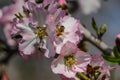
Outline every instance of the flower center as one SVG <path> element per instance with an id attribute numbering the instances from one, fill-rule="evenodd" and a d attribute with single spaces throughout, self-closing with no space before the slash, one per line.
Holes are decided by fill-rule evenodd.
<path id="1" fill-rule="evenodd" d="M 49 35 L 47 33 L 46 31 L 47 27 L 37 27 L 36 31 L 35 32 L 36 35 L 39 36 L 40 40 L 43 40 L 44 37 Z"/>
<path id="2" fill-rule="evenodd" d="M 74 57 L 73 55 L 68 55 L 64 57 L 64 62 L 67 67 L 71 67 L 77 64 L 77 62 Z"/>
<path id="3" fill-rule="evenodd" d="M 56 26 L 56 32 L 57 36 L 59 36 L 63 34 L 65 27 L 63 26 Z"/>
<path id="4" fill-rule="evenodd" d="M 100 76 L 101 72 L 98 70 L 100 70 L 100 66 L 96 66 L 92 67 L 94 66 L 88 64 L 87 66 L 87 70 L 86 73 L 87 71 L 87 76 L 88 76 L 96 80 L 98 80 L 96 79 Z M 101 79 L 104 80 L 106 79 Z"/>

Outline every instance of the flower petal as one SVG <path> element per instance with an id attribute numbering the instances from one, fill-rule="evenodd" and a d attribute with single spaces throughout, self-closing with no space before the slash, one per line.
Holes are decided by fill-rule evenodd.
<path id="1" fill-rule="evenodd" d="M 91 60 L 91 56 L 87 53 L 84 52 L 80 50 L 77 50 L 77 53 L 75 54 L 75 58 L 78 62 L 78 66 L 77 64 L 78 67 L 83 69 L 84 70 L 85 70 L 87 65 L 90 64 Z"/>
<path id="2" fill-rule="evenodd" d="M 90 57 L 92 57 L 91 64 L 94 66 L 103 66 L 104 62 L 104 60 L 100 54 L 95 54 Z"/>
<path id="3" fill-rule="evenodd" d="M 42 26 L 46 23 L 45 22 L 47 15 L 47 11 L 44 10 L 44 9 L 37 7 L 37 5 L 33 3 L 28 1 L 27 5 L 28 3 L 28 7 L 30 11 L 31 12 L 33 17 L 33 21 L 38 22 L 38 26 Z"/>
<path id="4" fill-rule="evenodd" d="M 74 18 L 69 16 L 65 16 L 65 18 L 64 16 L 61 22 L 61 26 L 62 24 L 65 28 L 65 31 L 63 32 L 70 33 L 76 33 L 74 32 L 78 31 L 78 27 L 80 23 L 79 22 L 79 21 Z"/>
<path id="5" fill-rule="evenodd" d="M 66 41 L 66 45 L 65 43 L 61 49 L 61 53 L 60 51 L 61 54 L 59 55 L 67 55 L 72 53 L 76 53 L 77 49 L 77 46 L 75 44 L 68 41 L 67 43 Z"/>
<path id="6" fill-rule="evenodd" d="M 75 77 L 75 74 L 77 73 L 72 72 L 72 71 L 67 69 L 67 68 L 64 64 L 64 63 L 63 59 L 60 58 L 54 61 L 53 62 L 51 66 L 53 72 L 57 74 L 61 74 L 67 77 L 67 78 L 71 78 Z"/>
<path id="7" fill-rule="evenodd" d="M 19 43 L 19 49 L 22 56 L 22 54 L 26 55 L 30 55 L 34 53 L 36 49 L 36 46 L 35 45 L 37 44 L 38 40 L 37 38 L 33 38 L 29 39 L 25 41 Z"/>
<path id="8" fill-rule="evenodd" d="M 74 44 L 75 45 L 77 45 L 79 41 L 79 36 L 76 34 L 72 34 L 71 32 L 71 34 L 63 36 L 62 36 L 59 38 L 57 38 L 55 44 L 56 48 L 56 52 L 59 54 L 61 49 L 65 43 L 70 42 Z M 59 44 L 56 43 L 60 42 L 59 43 Z M 57 39 L 58 39 L 58 40 L 57 41 Z"/>

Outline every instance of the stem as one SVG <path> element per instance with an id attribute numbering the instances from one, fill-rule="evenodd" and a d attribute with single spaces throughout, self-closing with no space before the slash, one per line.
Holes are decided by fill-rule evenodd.
<path id="1" fill-rule="evenodd" d="M 80 72 L 79 71 L 76 75 L 76 77 L 80 79 L 81 80 L 81 79 L 86 80 L 90 80 L 87 76 Z"/>
<path id="2" fill-rule="evenodd" d="M 102 54 L 112 55 L 113 57 L 112 48 L 110 48 L 107 44 L 100 40 L 94 37 L 86 28 L 81 25 L 78 27 L 84 31 L 84 35 L 85 39 L 91 43 L 95 46 L 100 50 L 104 53 Z"/>

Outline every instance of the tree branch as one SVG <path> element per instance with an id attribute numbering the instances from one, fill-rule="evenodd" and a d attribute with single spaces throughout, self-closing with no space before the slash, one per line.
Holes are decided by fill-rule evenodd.
<path id="1" fill-rule="evenodd" d="M 85 39 L 91 43 L 95 46 L 100 50 L 104 53 L 102 54 L 112 55 L 113 57 L 112 48 L 107 45 L 107 44 L 100 40 L 94 37 L 86 28 L 81 25 L 78 27 L 84 31 L 84 35 Z"/>

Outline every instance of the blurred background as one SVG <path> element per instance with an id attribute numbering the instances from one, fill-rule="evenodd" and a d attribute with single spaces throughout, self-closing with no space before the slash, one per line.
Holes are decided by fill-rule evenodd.
<path id="1" fill-rule="evenodd" d="M 89 31 L 90 30 L 93 34 L 95 33 L 92 28 L 91 25 L 91 18 L 94 17 L 98 25 L 100 26 L 105 23 L 106 24 L 108 25 L 108 29 L 103 38 L 103 41 L 111 47 L 115 45 L 115 43 L 114 41 L 117 34 L 120 33 L 120 0 L 109 0 L 105 1 L 102 1 L 101 7 L 98 11 L 98 12 L 93 14 L 87 15 L 83 14 L 79 8 L 76 12 L 71 13 L 73 14 L 71 15 L 78 19 L 80 19 L 81 23 L 85 24 Z M 33 58 L 28 59 L 30 60 L 25 60 L 18 54 L 16 55 L 15 55 L 11 58 L 7 67 L 7 72 L 10 80 L 60 80 L 58 76 L 52 73 L 51 69 L 50 68 L 51 63 L 50 63 L 52 60 L 44 58 L 38 60 Z M 99 50 L 89 43 L 87 43 L 88 45 L 90 55 L 91 54 L 101 54 L 101 52 Z M 115 71 L 114 69 L 114 74 L 112 78 L 112 80 L 120 80 L 120 67 L 116 65 L 117 67 Z M 11 4 L 11 0 L 0 0 L 0 8 L 5 7 L 3 6 L 9 5 Z M 0 27 L 0 38 L 5 39 L 2 29 L 5 27 Z"/>

